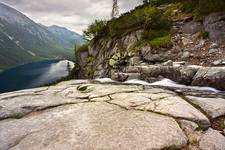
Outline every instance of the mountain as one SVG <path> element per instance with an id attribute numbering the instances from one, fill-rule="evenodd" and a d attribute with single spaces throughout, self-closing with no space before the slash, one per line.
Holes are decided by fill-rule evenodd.
<path id="1" fill-rule="evenodd" d="M 0 3 L 0 69 L 2 69 L 14 66 L 20 64 L 46 59 L 60 58 L 73 59 L 74 54 L 73 50 L 75 43 L 85 43 L 84 37 L 80 35 L 67 29 L 62 27 L 54 26 L 47 27 L 43 25 L 36 23 L 20 12 L 4 4 Z"/>
<path id="2" fill-rule="evenodd" d="M 85 41 L 83 37 L 83 36 L 80 35 L 80 34 L 73 32 L 72 32 L 69 30 L 67 28 L 54 25 L 53 26 L 47 27 L 49 31 L 53 33 L 56 37 L 59 37 L 59 42 L 65 45 L 66 46 L 70 46 L 68 47 L 74 46 L 74 42 L 77 43 L 84 43 Z"/>

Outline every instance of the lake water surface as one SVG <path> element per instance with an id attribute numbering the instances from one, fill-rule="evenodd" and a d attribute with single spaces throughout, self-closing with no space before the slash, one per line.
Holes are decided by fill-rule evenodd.
<path id="1" fill-rule="evenodd" d="M 42 85 L 48 84 L 58 80 L 69 75 L 69 70 L 73 68 L 74 67 L 74 63 L 70 61 L 64 60 L 48 60 L 46 61 L 31 63 L 19 66 L 6 70 L 5 71 L 0 73 L 0 93 L 7 92 L 24 89 L 38 87 Z"/>

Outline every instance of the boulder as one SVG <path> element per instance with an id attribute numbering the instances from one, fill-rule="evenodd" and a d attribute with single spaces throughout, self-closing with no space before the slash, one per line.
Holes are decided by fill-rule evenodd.
<path id="1" fill-rule="evenodd" d="M 162 62 L 166 60 L 167 59 L 163 58 L 165 57 L 159 54 L 152 54 L 150 53 L 144 57 L 144 60 L 148 62 L 157 63 L 158 62 Z"/>
<path id="2" fill-rule="evenodd" d="M 130 73 L 136 73 L 140 72 L 140 66 L 127 66 L 129 67 L 125 67 L 123 71 L 123 72 Z"/>
<path id="3" fill-rule="evenodd" d="M 193 44 L 192 37 L 182 37 L 182 42 L 184 46 L 186 46 L 190 44 Z"/>
<path id="4" fill-rule="evenodd" d="M 220 49 L 212 48 L 214 49 L 209 49 L 209 54 L 221 53 L 221 50 Z"/>
<path id="5" fill-rule="evenodd" d="M 144 61 L 148 62 L 149 63 L 162 63 L 168 60 L 169 60 L 173 59 L 173 55 L 175 54 L 173 54 L 169 51 L 162 48 L 156 50 L 150 47 L 152 46 L 148 45 L 145 45 L 145 46 L 141 48 L 141 55 Z"/>
<path id="6" fill-rule="evenodd" d="M 213 43 L 210 45 L 210 49 L 215 49 L 219 48 L 219 45 L 217 43 Z"/>
<path id="7" fill-rule="evenodd" d="M 141 67 L 141 79 L 146 80 L 144 81 L 152 82 L 152 80 L 154 77 L 156 81 L 161 79 L 164 78 L 168 78 L 173 80 L 177 80 L 177 76 L 178 77 L 180 73 L 178 69 L 174 69 L 174 67 L 168 66 L 162 66 L 150 65 L 152 66 L 145 67 Z"/>
<path id="8" fill-rule="evenodd" d="M 192 21 L 187 23 L 186 23 L 182 29 L 182 31 L 183 33 L 192 34 L 199 32 L 203 30 L 203 26 L 200 22 Z"/>
<path id="9" fill-rule="evenodd" d="M 187 99 L 191 102 L 198 106 L 208 114 L 206 115 L 208 115 L 212 118 L 216 118 L 222 116 L 224 116 L 225 114 L 225 99 L 221 98 L 206 98 L 190 96 L 186 96 Z"/>
<path id="10" fill-rule="evenodd" d="M 129 63 L 129 65 L 134 66 L 135 65 L 139 65 L 141 62 L 141 58 L 137 56 L 133 56 L 135 57 L 130 58 Z"/>
<path id="11" fill-rule="evenodd" d="M 171 60 L 173 58 L 171 54 L 168 52 L 163 52 L 156 54 L 152 54 L 151 52 L 149 53 L 143 57 L 144 61 L 151 63 L 160 63 L 164 62 L 168 60 Z"/>
<path id="12" fill-rule="evenodd" d="M 114 73 L 111 77 L 111 79 L 116 81 L 123 82 L 127 80 L 138 79 L 140 79 L 140 73 L 124 73 L 118 72 L 120 73 Z"/>
<path id="13" fill-rule="evenodd" d="M 128 73 L 128 79 L 127 80 L 140 79 L 140 73 Z"/>
<path id="14" fill-rule="evenodd" d="M 189 128 L 193 130 L 194 131 L 198 129 L 199 128 L 198 124 L 197 124 L 194 122 L 186 120 L 179 120 L 179 123 L 182 129 L 184 130 Z"/>
<path id="15" fill-rule="evenodd" d="M 205 17 L 203 21 L 204 27 L 206 32 L 207 31 L 209 34 L 209 38 L 215 41 L 221 41 L 225 40 L 225 13 L 223 12 L 219 12 L 217 13 L 213 13 Z"/>
<path id="16" fill-rule="evenodd" d="M 199 146 L 201 150 L 224 150 L 225 148 L 225 137 L 217 131 L 210 128 L 206 132 L 201 138 Z"/>
<path id="17" fill-rule="evenodd" d="M 141 78 L 147 81 L 150 81 L 149 78 L 151 79 L 153 78 L 157 78 L 161 77 L 170 79 L 176 82 L 184 84 L 190 84 L 192 80 L 193 76 L 194 76 L 198 69 L 196 68 L 187 67 L 183 67 L 169 66 L 164 66 L 158 65 L 160 66 L 153 65 L 151 66 L 145 67 L 141 67 Z"/>
<path id="18" fill-rule="evenodd" d="M 190 55 L 191 55 L 190 52 L 186 51 L 184 52 L 183 53 L 181 57 L 181 60 L 185 61 L 189 59 Z"/>
<path id="19" fill-rule="evenodd" d="M 212 64 L 216 66 L 220 66 L 225 65 L 225 58 L 222 59 L 216 60 L 212 63 Z"/>
<path id="20" fill-rule="evenodd" d="M 173 66 L 173 61 L 171 60 L 169 60 L 165 62 L 161 65 L 168 66 Z"/>
<path id="21" fill-rule="evenodd" d="M 176 67 L 184 66 L 186 63 L 185 61 L 180 61 L 182 62 L 173 62 L 173 66 Z"/>
<path id="22" fill-rule="evenodd" d="M 216 88 L 220 90 L 225 90 L 225 67 L 201 67 L 197 72 L 195 75 L 191 84 L 197 86 L 207 86 Z"/>
<path id="23" fill-rule="evenodd" d="M 111 79 L 116 81 L 123 82 L 127 80 L 129 76 L 127 73 L 117 72 L 115 72 L 111 74 Z"/>

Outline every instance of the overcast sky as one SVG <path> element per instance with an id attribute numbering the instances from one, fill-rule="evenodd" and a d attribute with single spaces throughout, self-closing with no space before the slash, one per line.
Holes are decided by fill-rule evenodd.
<path id="1" fill-rule="evenodd" d="M 36 22 L 49 26 L 52 25 L 57 25 L 66 27 L 81 34 L 84 29 L 92 22 L 96 19 L 106 19 L 110 17 L 112 6 L 112 0 L 0 0 L 0 2 L 7 4 L 16 9 L 20 11 L 29 17 Z M 129 10 L 140 4 L 142 0 L 118 0 L 119 2 L 120 12 L 124 12 Z"/>

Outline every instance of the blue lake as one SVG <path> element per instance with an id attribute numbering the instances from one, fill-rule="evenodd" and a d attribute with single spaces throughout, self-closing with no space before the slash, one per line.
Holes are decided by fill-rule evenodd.
<path id="1" fill-rule="evenodd" d="M 68 76 L 69 72 L 70 69 L 74 67 L 74 65 L 72 62 L 65 60 L 47 60 L 49 61 L 36 62 L 18 66 L 4 71 L 0 73 L 0 93 L 8 92 L 13 91 L 24 89 L 39 87 L 39 86 L 51 83 L 55 81 L 59 80 L 64 77 Z"/>

